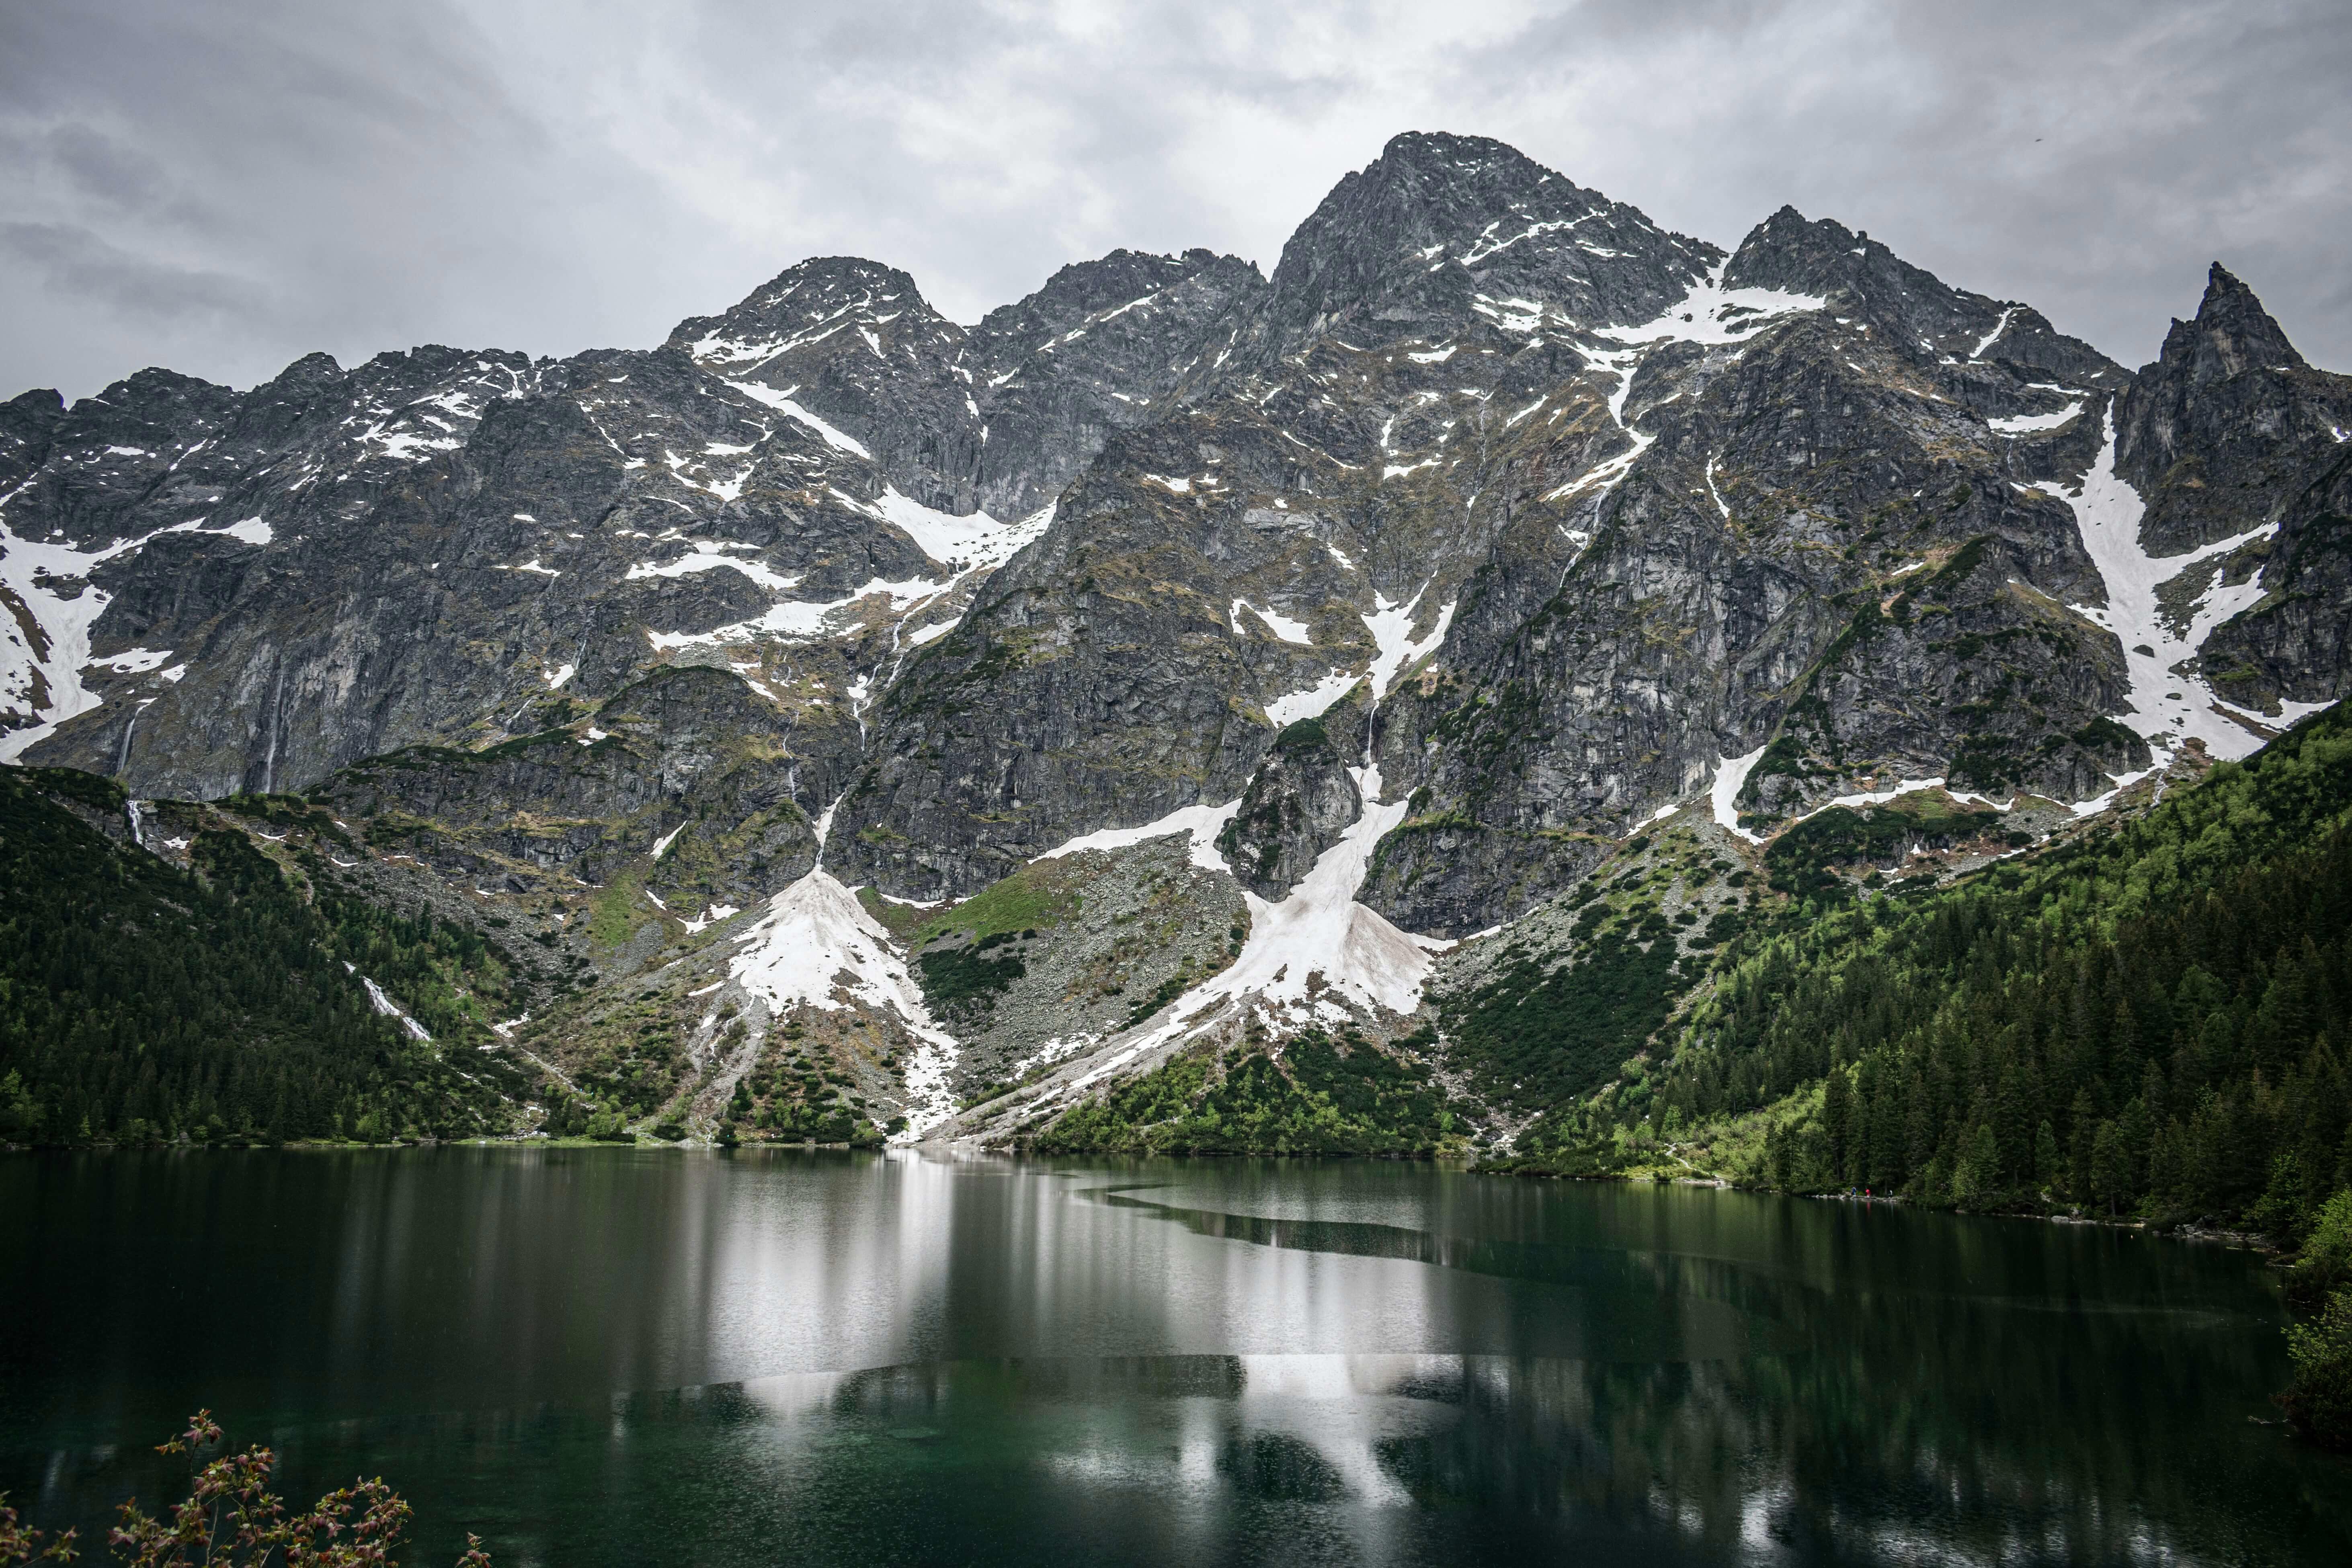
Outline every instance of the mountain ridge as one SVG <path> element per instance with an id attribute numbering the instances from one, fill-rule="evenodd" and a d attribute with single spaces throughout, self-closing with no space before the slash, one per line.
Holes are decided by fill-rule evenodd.
<path id="1" fill-rule="evenodd" d="M 1834 811 L 1927 812 L 1917 859 L 1947 877 L 2239 755 L 2344 690 L 2352 598 L 2343 549 L 2352 380 L 2306 365 L 2248 289 L 2220 267 L 2155 363 L 2131 373 L 2019 302 L 1952 288 L 1858 232 L 1782 207 L 1727 249 L 1675 233 L 1491 140 L 1408 132 L 1302 219 L 1272 272 L 1202 249 L 1078 261 L 967 327 L 937 313 L 907 273 L 861 258 L 810 258 L 650 348 L 546 359 L 429 345 L 347 369 L 314 354 L 246 394 L 149 370 L 73 405 L 26 393 L 0 410 L 0 756 L 121 776 L 138 800 L 290 798 L 289 839 L 391 904 L 511 921 L 562 976 L 501 1039 L 556 1071 L 648 975 L 664 996 L 713 985 L 733 1015 L 686 1017 L 661 1105 L 710 1121 L 783 1052 L 823 1048 L 909 1135 L 950 1126 L 962 1096 L 1025 1079 L 989 1125 L 1087 1100 L 1202 1043 L 1354 1030 L 1370 1043 L 1424 1038 L 1428 977 L 1497 930 L 1571 931 L 1561 903 L 1658 822 L 1681 821 L 1760 877 L 1765 846 Z M 1157 942 L 1082 911 L 1072 856 Z M 984 931 L 929 911 L 1002 905 L 1037 918 Z"/>

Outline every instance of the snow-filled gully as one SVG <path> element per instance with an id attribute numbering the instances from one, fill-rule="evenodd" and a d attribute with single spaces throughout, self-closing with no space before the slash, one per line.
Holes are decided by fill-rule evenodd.
<path id="1" fill-rule="evenodd" d="M 896 1141 L 912 1142 L 951 1117 L 956 1110 L 950 1079 L 960 1043 L 929 1015 L 924 995 L 888 932 L 823 865 L 823 855 L 840 801 L 837 797 L 815 822 L 816 863 L 807 874 L 771 898 L 765 913 L 733 942 L 740 950 L 729 962 L 729 978 L 766 1003 L 778 1017 L 797 1005 L 838 1012 L 855 1005 L 895 1016 L 917 1042 L 904 1078 L 906 1130 Z M 868 680 L 854 703 L 860 726 L 874 688 Z"/>
<path id="2" fill-rule="evenodd" d="M 2171 557 L 2151 557 L 2139 539 L 2144 503 L 2138 493 L 2115 472 L 2116 440 L 2111 406 L 2104 416 L 2105 439 L 2098 458 L 2078 489 L 2071 493 L 2047 481 L 2032 487 L 2066 503 L 2074 513 L 2084 546 L 2100 574 L 2108 598 L 2106 606 L 2074 605 L 2075 612 L 2119 637 L 2129 676 L 2129 710 L 2117 718 L 2150 742 L 2154 772 L 2169 764 L 2180 744 L 2194 737 L 2215 758 L 2242 758 L 2263 744 L 2262 731 L 2291 723 L 2326 704 L 2285 702 L 2283 716 L 2267 719 L 2224 703 L 2200 677 L 2173 668 L 2194 657 L 2213 629 L 2262 597 L 2259 570 L 2236 585 L 2221 583 L 2221 563 L 2232 552 L 2275 531 L 2272 524 Z M 2163 584 L 2210 563 L 2209 587 L 2195 600 L 2189 626 L 2176 632 L 2165 620 L 2157 597 Z M 2121 790 L 2148 775 L 2143 773 L 2116 777 L 2115 789 L 2074 807 L 2082 816 L 2104 809 Z"/>
<path id="3" fill-rule="evenodd" d="M 766 1002 L 778 1017 L 797 1005 L 838 1012 L 855 1005 L 896 1016 L 916 1042 L 904 1080 L 907 1129 L 896 1141 L 914 1142 L 950 1118 L 956 1109 L 950 1079 L 960 1043 L 930 1016 L 922 992 L 887 931 L 824 865 L 823 855 L 840 801 L 837 797 L 814 823 L 818 860 L 808 873 L 771 898 L 759 918 L 731 942 L 738 951 L 729 959 L 729 980 Z M 1051 517 L 1051 506 L 1008 528 L 982 513 L 969 521 L 934 512 L 889 491 L 873 510 L 907 530 L 934 560 L 971 561 L 946 584 L 921 584 L 931 592 L 911 595 L 892 626 L 888 671 L 870 671 L 851 688 L 852 710 L 863 733 L 871 700 L 895 679 L 908 647 L 901 635 L 907 619 L 973 574 L 989 572 L 1042 531 Z M 688 926 L 698 931 L 720 917 L 719 906 Z"/>
<path id="4" fill-rule="evenodd" d="M 1364 617 L 1379 649 L 1366 675 L 1371 689 L 1363 762 L 1349 770 L 1363 803 L 1358 818 L 1282 900 L 1270 902 L 1243 889 L 1251 925 L 1242 951 L 1231 965 L 1178 997 L 1158 1016 L 1159 1021 L 1129 1033 L 1074 1077 L 1045 1085 L 1026 1104 L 1033 1107 L 1075 1095 L 1160 1048 L 1245 1010 L 1292 1026 L 1345 1023 L 1360 1010 L 1408 1015 L 1418 1006 L 1433 956 L 1455 943 L 1404 931 L 1357 900 L 1375 847 L 1408 813 L 1406 800 L 1383 801 L 1382 775 L 1369 755 L 1372 716 L 1398 676 L 1442 642 L 1450 627 L 1454 604 L 1443 605 L 1428 636 L 1416 639 L 1411 632 L 1424 589 L 1402 605 L 1376 597 L 1374 613 Z M 1231 872 L 1213 847 L 1214 837 L 1239 806 L 1237 801 L 1220 807 L 1190 807 L 1142 827 L 1089 835 L 1051 853 L 1120 847 L 1178 831 L 1190 831 L 1193 865 Z"/>
<path id="5" fill-rule="evenodd" d="M 2276 531 L 2273 523 L 2166 558 L 2147 554 L 2139 536 L 2146 503 L 2115 470 L 2116 440 L 2111 406 L 2104 416 L 2104 442 L 2098 457 L 2075 490 L 2045 480 L 2025 487 L 2062 500 L 2074 513 L 2080 536 L 2105 587 L 2106 605 L 2072 605 L 2072 610 L 2119 637 L 2128 675 L 2127 710 L 2116 717 L 2150 744 L 2151 768 L 2109 778 L 2113 787 L 2070 807 L 2080 817 L 2105 810 L 2124 790 L 2171 764 L 2180 745 L 2193 738 L 2215 759 L 2242 759 L 2263 744 L 2263 731 L 2290 725 L 2326 703 L 2283 702 L 2281 716 L 2257 715 L 2223 701 L 2200 676 L 2175 668 L 2194 658 L 2215 628 L 2255 603 L 2263 595 L 2259 569 L 2235 585 L 2221 581 L 2223 563 L 2234 552 Z M 1744 756 L 1721 760 L 1710 787 L 1711 813 L 1719 826 L 1752 844 L 1762 837 L 1739 826 L 1734 802 L 1763 752 L 1760 747 Z M 1816 806 L 1808 816 L 1833 807 L 1885 804 L 1902 795 L 1944 786 L 1954 798 L 2005 811 L 2015 804 L 1949 789 L 1944 777 L 1903 780 L 1890 789 L 1841 796 Z M 2176 629 L 2163 615 L 2158 591 L 2187 572 L 2206 569 L 2207 587 L 2192 600 L 2188 625 Z"/>

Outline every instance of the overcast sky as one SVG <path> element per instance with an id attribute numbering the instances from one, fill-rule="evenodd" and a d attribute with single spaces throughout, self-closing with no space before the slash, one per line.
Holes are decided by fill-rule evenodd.
<path id="1" fill-rule="evenodd" d="M 2313 361 L 2352 370 L 2352 6 L 2340 0 L 1588 0 L 1579 3 L 1045 4 L 861 0 L 318 5 L 308 0 L 0 1 L 0 397 L 38 384 L 79 396 L 150 363 L 244 386 L 321 347 L 347 363 L 425 341 L 549 353 L 657 343 L 679 317 L 719 310 L 803 256 L 857 253 L 906 268 L 939 309 L 963 321 L 1036 287 L 1056 266 L 1116 248 L 1209 246 L 1273 266 L 1286 236 L 1336 180 L 1407 128 L 1490 134 L 1673 227 L 1727 245 L 1782 203 L 1864 229 L 1955 284 L 2027 301 L 2129 365 L 2152 358 L 2170 316 L 2192 313 L 2210 259 L 2245 277 Z"/>

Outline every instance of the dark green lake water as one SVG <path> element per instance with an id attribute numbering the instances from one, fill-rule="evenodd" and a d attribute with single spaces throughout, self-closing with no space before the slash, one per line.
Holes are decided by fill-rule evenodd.
<path id="1" fill-rule="evenodd" d="M 1510 1181 L 1412 1164 L 1334 1162 L 959 1163 L 914 1155 L 452 1149 L 389 1152 L 0 1156 L 0 1483 L 39 1525 L 79 1524 L 93 1546 L 114 1503 L 135 1491 L 152 1507 L 183 1472 L 148 1451 L 198 1405 L 282 1455 L 284 1490 L 305 1500 L 359 1473 L 383 1475 L 417 1507 L 416 1564 L 448 1563 L 472 1529 L 503 1564 L 790 1563 L 2352 1563 L 2352 1470 L 2251 1421 L 2285 1375 L 2275 1281 L 2249 1254 L 2099 1230 L 1677 1188 Z"/>

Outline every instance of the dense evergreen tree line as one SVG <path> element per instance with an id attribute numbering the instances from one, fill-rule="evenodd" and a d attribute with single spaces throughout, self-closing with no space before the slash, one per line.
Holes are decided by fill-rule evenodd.
<path id="1" fill-rule="evenodd" d="M 486 1056 L 462 1071 L 373 1007 L 358 975 L 370 975 L 425 1022 L 457 1031 L 466 954 L 481 974 L 496 967 L 482 938 L 426 918 L 405 920 L 342 895 L 313 901 L 239 832 L 212 829 L 194 836 L 189 872 L 100 832 L 58 803 L 68 799 L 91 815 L 121 813 L 121 792 L 109 782 L 59 770 L 0 769 L 0 1140 L 45 1143 L 464 1135 L 504 1127 L 508 1068 Z"/>
<path id="2" fill-rule="evenodd" d="M 1667 1021 L 1675 1000 L 1692 978 L 1679 963 L 1668 918 L 1654 906 L 1621 915 L 1598 899 L 1606 888 L 1594 879 L 1578 895 L 1587 900 L 1570 931 L 1584 945 L 1576 963 L 1547 965 L 1553 954 L 1518 951 L 1493 981 L 1467 994 L 1441 995 L 1433 1000 L 1454 1047 L 1452 1058 L 1484 1098 L 1507 1112 L 1538 1110 L 1568 1100 L 1607 1080 L 1629 1049 Z M 1737 929 L 1736 918 L 1708 933 L 1717 938 Z"/>
<path id="3" fill-rule="evenodd" d="M 1350 1026 L 1335 1037 L 1315 1028 L 1286 1041 L 1277 1055 L 1260 1031 L 1227 1052 L 1206 1047 L 1186 1052 L 1106 1096 L 1082 1103 L 1055 1121 L 1036 1142 L 1041 1152 L 1079 1153 L 1384 1154 L 1419 1156 L 1433 1155 L 1460 1142 L 1456 1123 L 1428 1067 L 1413 1054 L 1393 1054 L 1372 1046 Z M 1434 1037 L 1426 1032 L 1402 1043 L 1410 1053 L 1427 1050 Z"/>
<path id="4" fill-rule="evenodd" d="M 1974 1207 L 2063 1203 L 2110 1214 L 2252 1222 L 2298 1241 L 2326 1196 L 2352 1179 L 2352 724 L 2323 713 L 2242 764 L 2223 763 L 2137 821 L 2102 829 L 2041 858 L 1996 868 L 1953 887 L 1853 902 L 1846 890 L 1805 900 L 1731 946 L 1713 994 L 1692 1008 L 1664 1066 L 1596 1117 L 1591 1105 L 1538 1127 L 1531 1153 L 1594 1169 L 1607 1164 L 1600 1141 L 1635 1122 L 1671 1140 L 1741 1112 L 1773 1107 L 1760 1180 L 1786 1191 L 1866 1188 Z"/>

